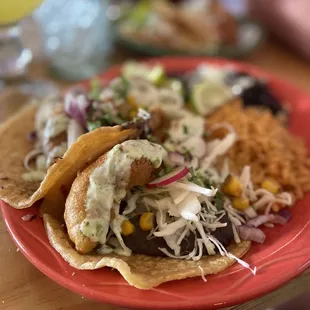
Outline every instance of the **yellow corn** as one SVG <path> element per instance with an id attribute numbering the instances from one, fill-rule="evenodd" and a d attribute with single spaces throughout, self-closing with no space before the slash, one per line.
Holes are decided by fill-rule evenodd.
<path id="1" fill-rule="evenodd" d="M 245 197 L 235 197 L 234 199 L 233 197 L 232 203 L 233 207 L 238 210 L 242 210 L 240 211 L 247 209 L 249 206 L 249 200 Z"/>
<path id="2" fill-rule="evenodd" d="M 128 96 L 127 99 L 128 104 L 133 108 L 136 109 L 138 109 L 138 106 L 136 102 L 135 97 L 131 96 Z"/>
<path id="3" fill-rule="evenodd" d="M 136 103 L 136 101 L 134 97 L 132 96 L 128 96 L 127 98 L 127 102 L 131 107 L 131 109 L 129 113 L 130 118 L 132 118 L 136 117 L 139 107 Z"/>
<path id="4" fill-rule="evenodd" d="M 243 189 L 242 185 L 238 179 L 235 176 L 229 175 L 225 180 L 223 184 L 222 189 L 225 194 L 237 197 L 241 196 Z"/>
<path id="5" fill-rule="evenodd" d="M 284 206 L 282 204 L 278 203 L 274 203 L 271 208 L 273 212 L 278 213 Z"/>
<path id="6" fill-rule="evenodd" d="M 144 231 L 149 231 L 154 228 L 153 221 L 153 216 L 154 216 L 152 212 L 146 212 L 141 215 L 139 223 L 140 224 L 140 228 Z"/>
<path id="7" fill-rule="evenodd" d="M 131 234 L 135 231 L 135 226 L 128 220 L 124 220 L 121 226 L 122 231 L 122 235 L 127 236 Z"/>
<path id="8" fill-rule="evenodd" d="M 129 115 L 131 119 L 135 118 L 137 115 L 137 110 L 133 109 L 131 109 Z"/>
<path id="9" fill-rule="evenodd" d="M 265 179 L 262 183 L 262 188 L 263 188 L 268 191 L 272 193 L 272 194 L 276 194 L 279 191 L 280 187 L 279 183 L 276 181 L 272 179 Z"/>

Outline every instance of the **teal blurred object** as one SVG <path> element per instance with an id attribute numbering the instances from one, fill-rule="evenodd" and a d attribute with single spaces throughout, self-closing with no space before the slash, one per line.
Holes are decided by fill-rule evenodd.
<path id="1" fill-rule="evenodd" d="M 38 24 L 40 29 L 43 41 L 45 53 L 49 61 L 50 67 L 53 73 L 61 78 L 69 80 L 81 80 L 90 78 L 103 70 L 107 65 L 107 56 L 111 48 L 111 36 L 109 28 L 110 24 L 106 15 L 108 5 L 107 1 L 97 0 L 46 0 L 39 9 L 35 11 L 34 18 Z"/>

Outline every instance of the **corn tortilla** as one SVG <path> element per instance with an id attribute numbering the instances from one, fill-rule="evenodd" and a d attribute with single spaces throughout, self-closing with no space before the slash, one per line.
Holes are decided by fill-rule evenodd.
<path id="1" fill-rule="evenodd" d="M 100 255 L 96 253 L 92 254 L 79 254 L 74 248 L 70 240 L 68 235 L 64 230 L 60 222 L 51 215 L 45 214 L 43 217 L 45 227 L 50 243 L 61 256 L 67 262 L 74 268 L 82 270 L 92 270 L 104 267 L 110 267 L 118 270 L 127 282 L 131 285 L 141 289 L 150 289 L 168 281 L 186 279 L 184 278 L 201 276 L 201 267 L 204 274 L 216 274 L 226 269 L 233 264 L 235 260 L 220 255 L 210 256 L 206 256 L 198 261 L 186 260 L 180 260 L 168 258 L 156 257 L 134 254 L 130 256 L 121 256 L 114 254 Z M 242 241 L 241 243 L 232 245 L 226 249 L 239 258 L 243 256 L 250 249 L 251 241 Z"/>
<path id="2" fill-rule="evenodd" d="M 108 127 L 103 127 L 89 133 L 83 135 L 74 143 L 71 146 L 62 159 L 60 159 L 53 165 L 48 170 L 47 174 L 42 182 L 31 182 L 23 180 L 22 175 L 27 171 L 24 167 L 23 162 L 25 157 L 34 147 L 34 142 L 27 141 L 26 134 L 34 130 L 34 120 L 37 109 L 37 105 L 27 105 L 0 127 L 0 152 L 1 156 L 0 167 L 0 198 L 14 208 L 21 209 L 29 207 L 39 200 L 45 198 L 42 204 L 43 213 L 49 213 L 53 214 L 59 218 L 63 217 L 65 198 L 70 189 L 72 183 L 78 172 L 82 170 L 98 157 L 105 153 L 115 145 L 131 138 L 135 137 L 139 129 L 134 128 L 124 129 L 120 126 Z"/>

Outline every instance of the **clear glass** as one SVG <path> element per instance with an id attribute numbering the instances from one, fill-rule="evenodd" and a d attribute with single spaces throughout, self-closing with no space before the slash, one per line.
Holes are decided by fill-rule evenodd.
<path id="1" fill-rule="evenodd" d="M 30 50 L 24 47 L 21 38 L 21 29 L 19 24 L 14 25 L 4 26 L 0 27 L 0 79 L 11 79 L 20 77 L 25 75 L 27 71 L 27 67 L 32 59 L 32 54 Z"/>
<path id="2" fill-rule="evenodd" d="M 107 64 L 106 57 L 111 47 L 111 42 L 108 19 L 106 15 L 106 10 L 108 6 L 107 1 L 97 0 L 46 0 L 38 10 L 34 13 L 34 17 L 38 24 L 41 31 L 46 55 L 48 58 L 52 71 L 62 78 L 70 80 L 79 80 L 89 78 L 97 74 L 103 70 Z"/>

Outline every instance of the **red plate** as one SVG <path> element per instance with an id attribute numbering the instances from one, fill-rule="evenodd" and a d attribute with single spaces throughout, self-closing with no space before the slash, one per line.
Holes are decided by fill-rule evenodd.
<path id="1" fill-rule="evenodd" d="M 30 222 L 25 222 L 21 218 L 24 214 L 37 213 L 37 209 L 33 207 L 25 210 L 18 211 L 3 203 L 1 205 L 3 216 L 8 230 L 14 241 L 28 260 L 49 277 L 65 287 L 86 297 L 113 304 L 135 308 L 171 309 L 206 308 L 220 308 L 242 303 L 272 291 L 298 275 L 309 266 L 310 258 L 310 194 L 292 208 L 293 218 L 287 225 L 265 230 L 267 237 L 266 241 L 263 245 L 255 244 L 243 259 L 257 267 L 257 275 L 253 276 L 249 271 L 236 264 L 220 274 L 207 277 L 207 283 L 198 278 L 170 282 L 148 291 L 142 291 L 130 286 L 117 272 L 107 268 L 94 271 L 78 271 L 68 265 L 49 244 L 44 229 L 42 221 L 39 217 Z M 164 58 L 150 61 L 154 63 L 161 62 L 169 72 L 178 72 L 194 69 L 199 63 L 204 62 L 216 64 L 220 66 L 230 64 L 234 66 L 239 70 L 244 70 L 269 79 L 272 87 L 280 98 L 291 103 L 293 112 L 291 117 L 290 130 L 296 134 L 305 137 L 308 147 L 310 146 L 310 133 L 307 129 L 307 123 L 310 119 L 310 95 L 304 93 L 287 83 L 282 81 L 251 66 L 225 60 L 200 58 Z M 101 76 L 105 79 L 110 79 L 119 73 L 119 66 Z"/>

